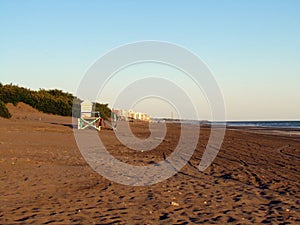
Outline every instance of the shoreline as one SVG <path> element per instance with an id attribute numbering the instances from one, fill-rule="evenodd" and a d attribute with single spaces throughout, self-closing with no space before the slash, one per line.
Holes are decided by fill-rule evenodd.
<path id="1" fill-rule="evenodd" d="M 0 224 L 44 224 L 129 224 L 185 224 L 189 223 L 224 224 L 232 223 L 251 224 L 271 223 L 278 224 L 284 222 L 298 225 L 300 221 L 299 213 L 300 193 L 299 183 L 300 177 L 300 140 L 296 137 L 287 137 L 281 134 L 274 134 L 268 129 L 269 134 L 262 134 L 248 128 L 238 129 L 227 128 L 222 146 L 214 162 L 203 172 L 199 171 L 198 167 L 209 138 L 210 132 L 209 126 L 202 126 L 200 130 L 199 141 L 189 162 L 176 174 L 168 179 L 150 186 L 133 187 L 112 182 L 94 171 L 83 158 L 76 144 L 72 128 L 72 118 L 43 114 L 23 104 L 9 107 L 14 117 L 10 119 L 0 119 L 0 193 L 1 197 Z M 97 133 L 112 156 L 123 162 L 138 166 L 152 165 L 162 160 L 173 152 L 180 136 L 180 126 L 176 124 L 167 124 L 167 134 L 156 149 L 142 152 L 130 149 L 120 143 L 112 130 L 104 129 Z M 130 123 L 130 128 L 136 136 L 142 139 L 149 137 L 149 128 L 147 123 Z"/>

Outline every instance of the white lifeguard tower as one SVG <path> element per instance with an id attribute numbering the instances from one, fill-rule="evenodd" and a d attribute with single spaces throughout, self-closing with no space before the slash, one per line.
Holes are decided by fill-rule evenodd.
<path id="1" fill-rule="evenodd" d="M 81 103 L 81 107 L 80 118 L 78 118 L 78 129 L 85 129 L 89 127 L 95 128 L 96 130 L 100 131 L 101 129 L 101 121 L 100 112 L 96 111 L 94 111 L 94 107 L 95 105 L 91 102 L 87 100 L 86 100 Z"/>

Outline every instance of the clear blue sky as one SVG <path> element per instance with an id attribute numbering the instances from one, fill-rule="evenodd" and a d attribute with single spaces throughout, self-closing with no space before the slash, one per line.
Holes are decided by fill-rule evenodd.
<path id="1" fill-rule="evenodd" d="M 209 65 L 224 94 L 227 111 L 227 119 L 232 120 L 290 119 L 300 119 L 300 106 L 299 102 L 300 90 L 300 0 L 264 0 L 232 1 L 228 0 L 208 1 L 120 1 L 58 1 L 53 0 L 33 1 L 0 0 L 0 82 L 5 83 L 13 83 L 34 89 L 43 88 L 59 88 L 74 93 L 81 79 L 87 70 L 99 57 L 117 46 L 132 42 L 144 40 L 160 40 L 179 44 L 194 52 Z"/>

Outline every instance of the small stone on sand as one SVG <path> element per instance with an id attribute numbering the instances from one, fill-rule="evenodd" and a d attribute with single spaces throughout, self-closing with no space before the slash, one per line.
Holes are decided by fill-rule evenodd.
<path id="1" fill-rule="evenodd" d="M 179 206 L 179 203 L 173 202 L 172 200 L 171 205 L 174 206 Z"/>

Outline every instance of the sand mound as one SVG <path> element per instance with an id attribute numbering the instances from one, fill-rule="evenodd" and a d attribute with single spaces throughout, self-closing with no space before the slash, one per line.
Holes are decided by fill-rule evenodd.
<path id="1" fill-rule="evenodd" d="M 69 124 L 71 120 L 71 117 L 65 117 L 57 115 L 49 114 L 41 112 L 27 104 L 21 102 L 14 106 L 13 104 L 9 103 L 8 102 L 7 107 L 12 116 L 13 117 L 9 120 L 17 121 L 21 120 L 26 121 L 39 121 L 44 122 L 59 123 L 68 121 Z"/>
<path id="2" fill-rule="evenodd" d="M 15 107 L 12 103 L 8 103 L 7 106 L 8 109 L 12 116 L 12 119 L 31 119 L 38 120 L 45 115 L 44 113 L 39 111 L 28 105 L 22 102 L 19 102 Z"/>
<path id="3" fill-rule="evenodd" d="M 29 105 L 26 104 L 22 102 L 19 102 L 15 107 L 12 103 L 8 103 L 7 106 L 11 113 L 27 112 L 28 113 L 42 113 L 40 112 L 36 109 L 35 109 Z"/>

